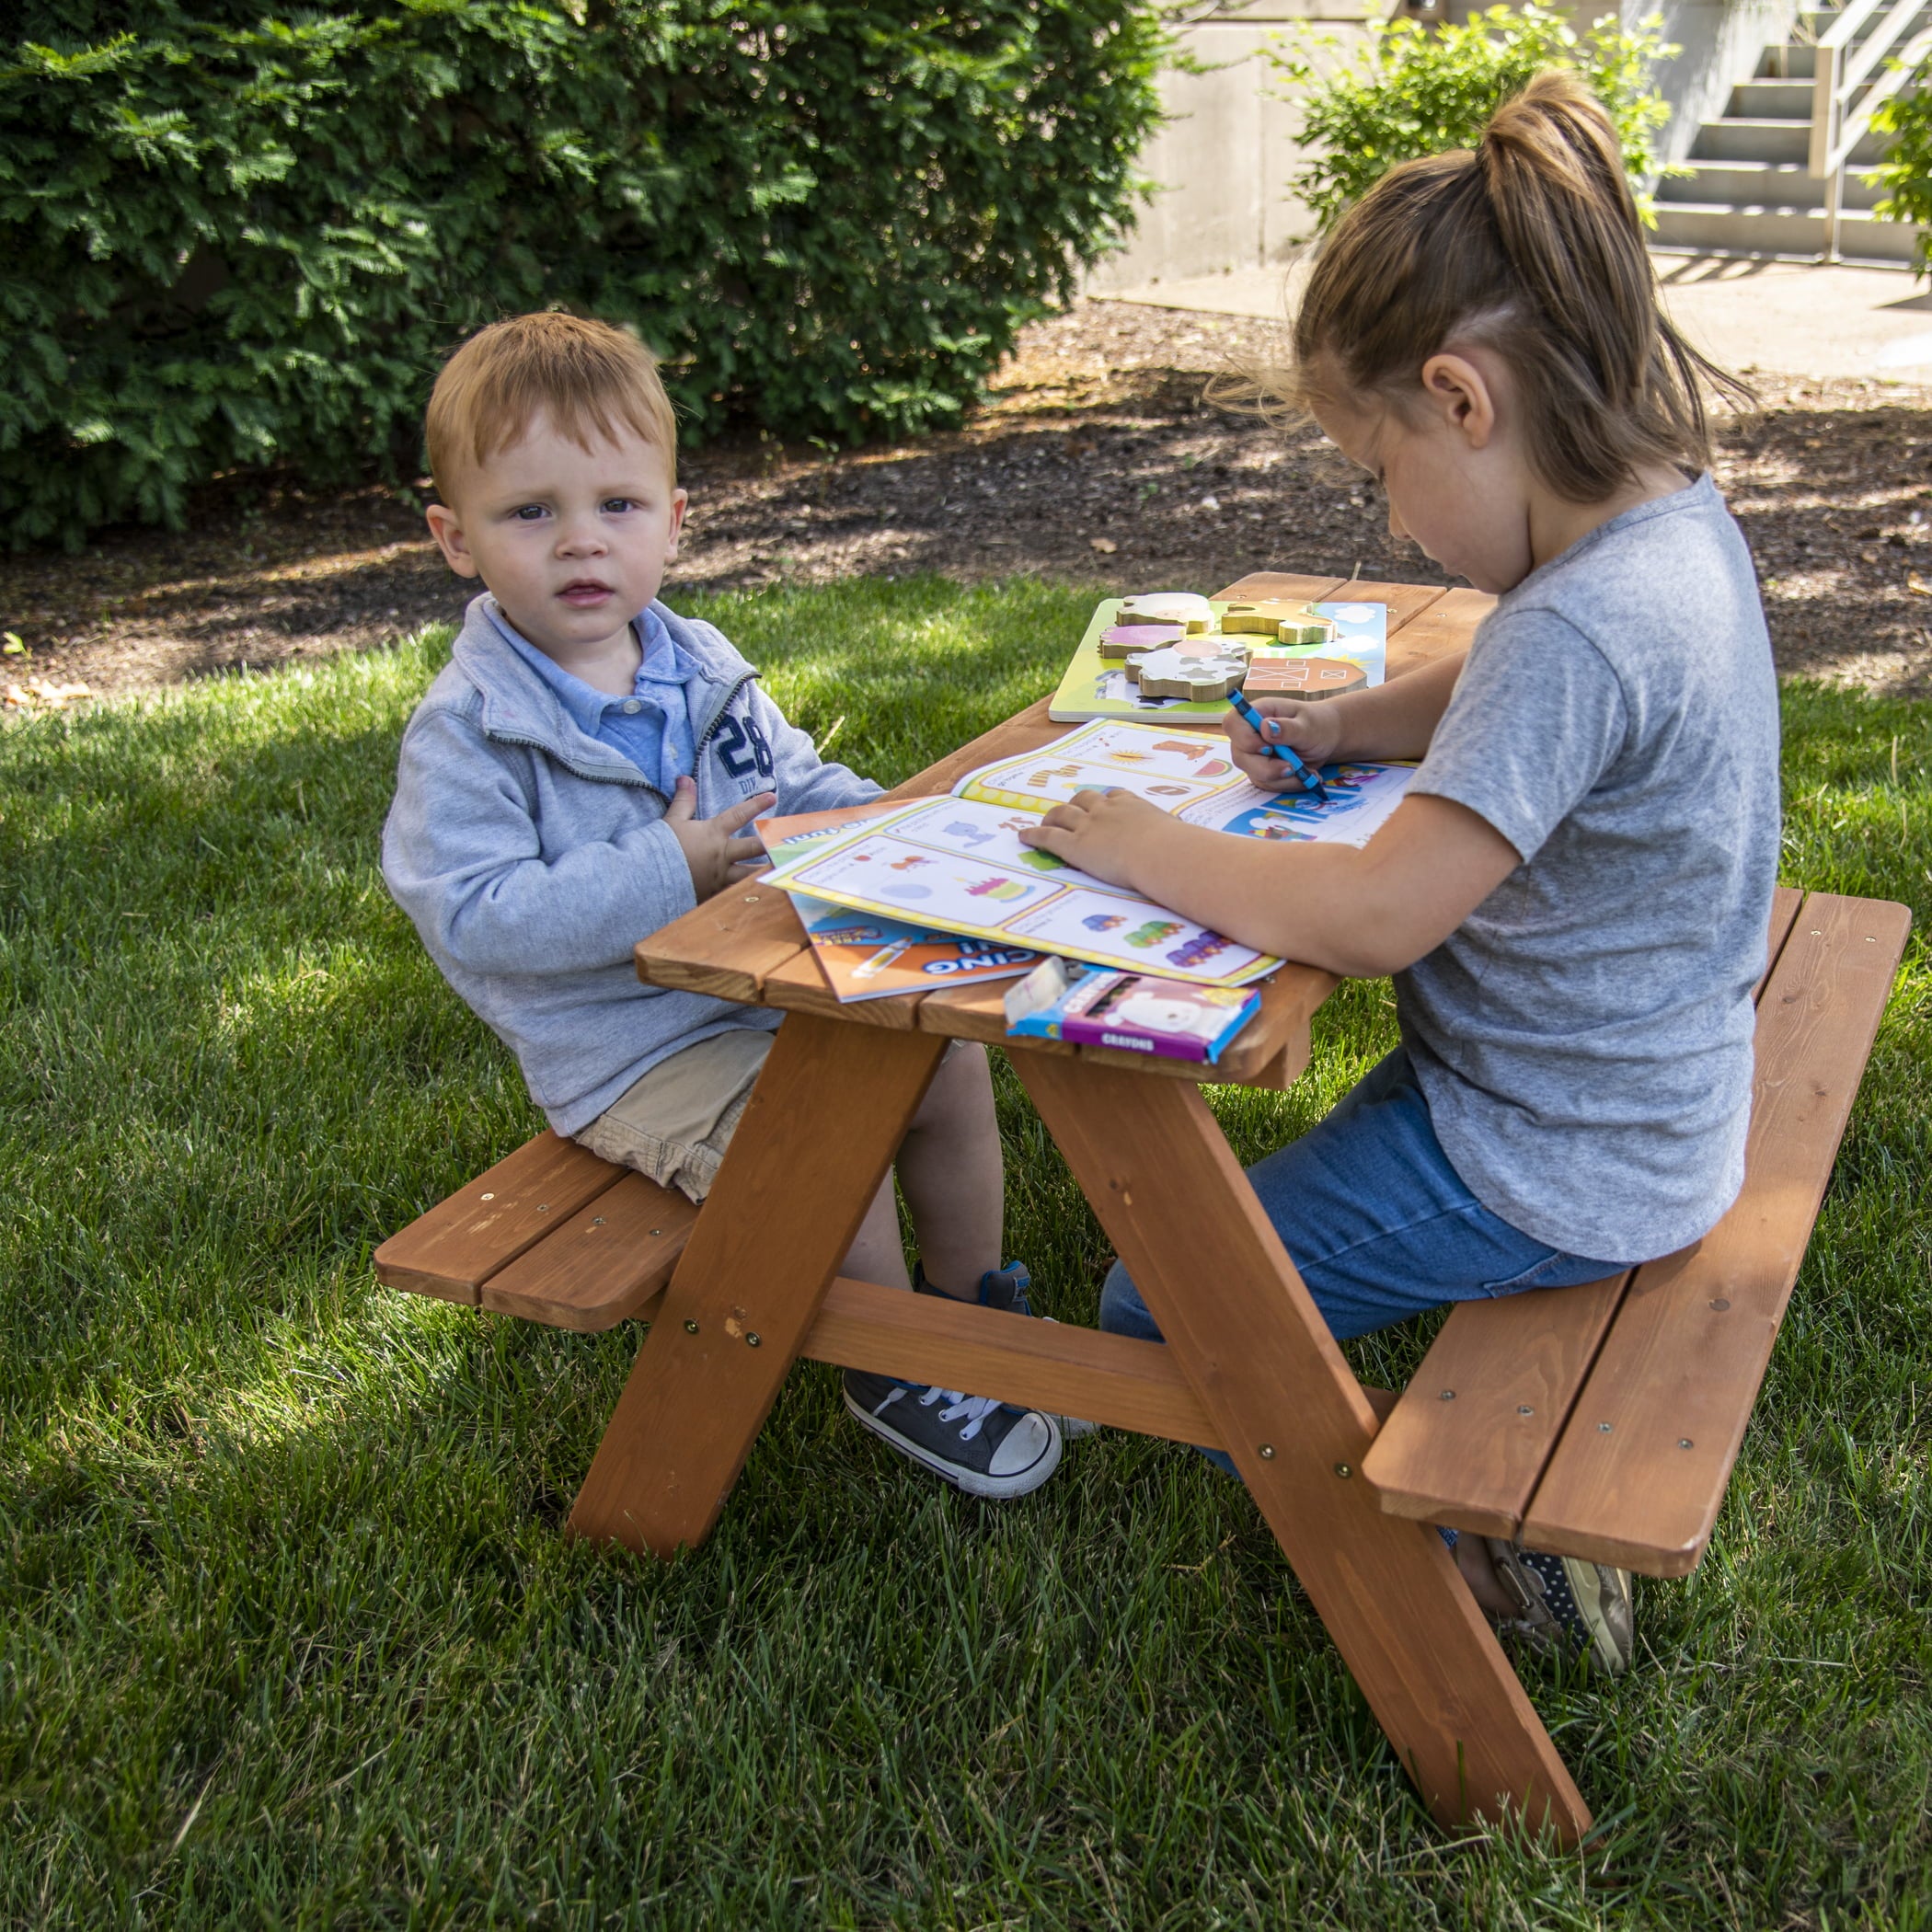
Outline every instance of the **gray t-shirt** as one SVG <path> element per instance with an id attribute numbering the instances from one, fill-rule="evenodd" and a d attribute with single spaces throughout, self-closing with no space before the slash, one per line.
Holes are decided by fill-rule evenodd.
<path id="1" fill-rule="evenodd" d="M 1704 1235 L 1741 1188 L 1753 1071 L 1754 986 L 1762 971 L 1779 846 L 1778 692 L 1749 551 L 1708 475 L 1690 487 L 1613 518 L 1506 593 L 1478 628 L 1456 689 L 1410 788 L 1469 807 L 1509 840 L 1524 861 L 1451 937 L 1396 980 L 1400 1024 L 1444 1152 L 1480 1202 L 1524 1232 L 1561 1250 L 1622 1263 L 1655 1258 Z"/>

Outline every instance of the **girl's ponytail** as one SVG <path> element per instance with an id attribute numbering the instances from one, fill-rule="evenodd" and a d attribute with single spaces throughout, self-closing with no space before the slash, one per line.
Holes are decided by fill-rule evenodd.
<path id="1" fill-rule="evenodd" d="M 1272 398 L 1305 407 L 1337 393 L 1412 395 L 1424 362 L 1457 337 L 1491 346 L 1509 362 L 1522 403 L 1528 454 L 1547 485 L 1573 501 L 1600 501 L 1631 480 L 1637 469 L 1668 463 L 1701 471 L 1710 464 L 1709 433 L 1700 391 L 1707 384 L 1734 398 L 1749 398 L 1744 386 L 1690 349 L 1662 314 L 1617 137 L 1601 105 L 1568 73 L 1544 72 L 1495 112 L 1478 148 L 1406 163 L 1389 171 L 1340 222 L 1315 267 L 1294 327 L 1295 366 L 1259 385 Z"/>

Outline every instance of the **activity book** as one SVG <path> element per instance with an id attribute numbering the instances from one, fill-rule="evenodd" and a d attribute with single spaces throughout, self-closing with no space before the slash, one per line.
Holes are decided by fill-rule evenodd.
<path id="1" fill-rule="evenodd" d="M 1049 706 L 1050 718 L 1062 723 L 1107 719 L 1148 721 L 1219 720 L 1231 691 L 1318 699 L 1382 684 L 1386 667 L 1386 606 L 1381 603 L 1210 600 L 1190 592 L 1158 592 L 1101 601 Z"/>
<path id="2" fill-rule="evenodd" d="M 761 821 L 757 826 L 774 863 L 768 881 L 793 894 L 928 928 L 1202 984 L 1242 985 L 1263 976 L 1281 963 L 1020 842 L 1017 834 L 1083 788 L 1125 788 L 1189 822 L 1248 836 L 1363 845 L 1401 800 L 1411 768 L 1352 764 L 1323 768 L 1328 802 L 1264 791 L 1239 774 L 1224 741 L 1200 733 L 1095 721 L 1030 753 L 997 760 L 965 776 L 949 796 Z"/>
<path id="3" fill-rule="evenodd" d="M 822 972 L 840 1003 L 851 1003 L 912 991 L 1018 977 L 1041 962 L 1039 952 L 991 940 L 929 931 L 919 926 L 792 895 Z"/>

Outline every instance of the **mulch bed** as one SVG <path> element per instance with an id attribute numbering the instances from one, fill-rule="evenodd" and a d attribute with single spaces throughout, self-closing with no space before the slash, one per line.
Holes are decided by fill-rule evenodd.
<path id="1" fill-rule="evenodd" d="M 749 587 L 869 573 L 938 572 L 962 580 L 1029 574 L 1110 590 L 1214 588 L 1259 567 L 1441 582 L 1441 575 L 1412 546 L 1391 543 L 1376 491 L 1309 431 L 1285 433 L 1203 402 L 1205 378 L 1270 347 L 1268 324 L 1113 303 L 1085 303 L 1029 330 L 983 408 L 960 432 L 834 455 L 750 438 L 686 454 L 681 465 L 693 501 L 686 545 L 670 589 Z M 18 634 L 31 655 L 6 657 L 0 682 L 84 683 L 98 696 L 121 695 L 227 670 L 368 647 L 428 621 L 457 618 L 473 587 L 452 579 L 424 535 L 418 507 L 374 486 L 328 493 L 245 477 L 203 491 L 187 531 L 109 530 L 75 557 L 41 552 L 0 558 L 0 628 Z M 1797 383 L 1764 377 L 1759 415 L 1724 422 L 1719 475 L 1758 560 L 1779 669 L 1913 696 L 1932 692 L 1932 395 L 1878 382 Z"/>

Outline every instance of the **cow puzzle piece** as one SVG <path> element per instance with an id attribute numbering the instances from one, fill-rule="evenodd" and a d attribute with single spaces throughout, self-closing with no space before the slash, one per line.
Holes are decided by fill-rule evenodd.
<path id="1" fill-rule="evenodd" d="M 1325 699 L 1368 687 L 1366 671 L 1351 661 L 1317 657 L 1259 657 L 1250 663 L 1244 688 L 1249 698 L 1261 695 L 1286 696 L 1307 701 Z"/>
<path id="2" fill-rule="evenodd" d="M 1165 592 L 1132 595 L 1122 600 L 1115 622 L 1123 625 L 1142 623 L 1179 624 L 1190 633 L 1208 632 L 1216 627 L 1211 604 L 1205 597 L 1193 593 Z"/>
<path id="3" fill-rule="evenodd" d="M 1216 638 L 1211 650 L 1200 648 L 1208 640 L 1189 640 L 1189 644 L 1166 647 L 1127 661 L 1126 673 L 1144 696 L 1171 696 L 1199 702 L 1222 698 L 1241 686 L 1248 672 L 1248 649 L 1233 639 Z"/>
<path id="4" fill-rule="evenodd" d="M 1102 659 L 1123 659 L 1183 640 L 1189 635 L 1185 625 L 1177 623 L 1137 623 L 1110 627 L 1101 632 L 1098 646 Z"/>
<path id="5" fill-rule="evenodd" d="M 1334 620 L 1318 615 L 1307 602 L 1278 599 L 1228 604 L 1221 618 L 1221 629 L 1230 634 L 1264 636 L 1288 646 L 1318 646 L 1332 642 L 1338 628 Z"/>

